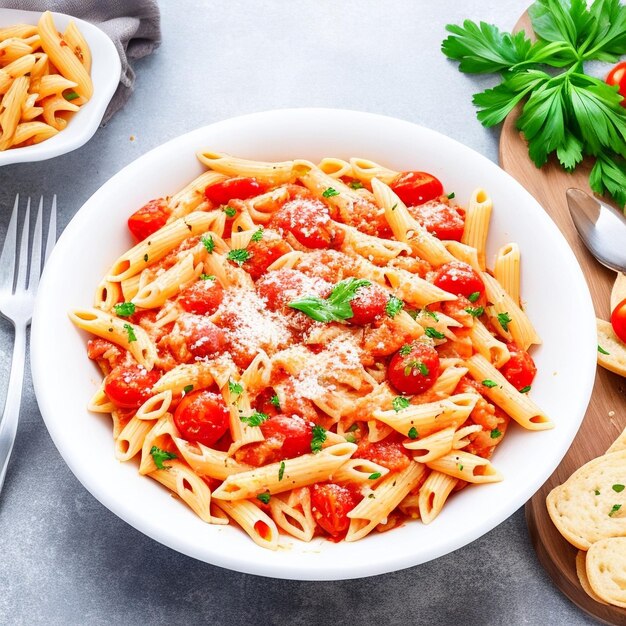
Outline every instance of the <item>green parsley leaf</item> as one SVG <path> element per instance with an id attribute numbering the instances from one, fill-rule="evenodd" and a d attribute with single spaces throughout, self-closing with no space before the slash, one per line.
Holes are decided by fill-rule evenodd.
<path id="1" fill-rule="evenodd" d="M 480 292 L 478 291 L 474 292 L 473 292 L 468 296 L 468 300 L 473 303 L 477 301 L 478 300 L 480 296 Z"/>
<path id="2" fill-rule="evenodd" d="M 364 187 L 361 181 L 356 180 L 349 182 L 349 186 L 353 189 L 361 189 Z"/>
<path id="3" fill-rule="evenodd" d="M 192 384 L 188 384 L 190 385 L 186 385 L 183 389 L 183 392 L 185 395 L 189 393 L 194 390 L 194 385 Z"/>
<path id="4" fill-rule="evenodd" d="M 215 243 L 211 235 L 206 236 L 206 235 L 201 237 L 201 242 L 209 254 L 212 254 L 215 248 Z"/>
<path id="5" fill-rule="evenodd" d="M 216 280 L 216 276 L 214 275 L 210 275 L 203 273 L 200 275 L 200 279 L 203 280 L 209 280 L 214 281 Z"/>
<path id="6" fill-rule="evenodd" d="M 369 480 L 375 480 L 381 477 L 383 475 L 379 472 L 375 472 L 371 474 L 368 477 Z"/>
<path id="7" fill-rule="evenodd" d="M 237 214 L 237 210 L 235 208 L 228 206 L 222 206 L 223 210 L 227 217 L 231 218 L 235 216 Z"/>
<path id="8" fill-rule="evenodd" d="M 270 399 L 270 403 L 274 406 L 279 410 L 280 410 L 280 401 L 278 395 L 273 395 Z"/>
<path id="9" fill-rule="evenodd" d="M 483 385 L 488 388 L 492 388 L 498 386 L 498 384 L 492 380 L 488 379 L 486 379 L 482 381 L 482 385 Z"/>
<path id="10" fill-rule="evenodd" d="M 264 231 L 263 227 L 259 227 L 253 234 L 251 237 L 251 241 L 256 242 L 258 242 L 262 240 Z"/>
<path id="11" fill-rule="evenodd" d="M 424 376 L 428 376 L 430 372 L 426 364 L 416 359 L 413 359 L 406 363 L 403 372 L 404 376 L 410 376 L 414 370 L 418 370 L 420 374 Z"/>
<path id="12" fill-rule="evenodd" d="M 410 344 L 405 344 L 400 348 L 399 352 L 400 356 L 406 356 L 411 352 L 412 348 Z"/>
<path id="13" fill-rule="evenodd" d="M 595 192 L 599 194 L 609 193 L 622 208 L 626 203 L 626 161 L 619 156 L 603 153 L 597 155 L 596 161 L 591 171 L 589 181 L 591 189 Z"/>
<path id="14" fill-rule="evenodd" d="M 270 501 L 271 495 L 268 491 L 263 493 L 259 494 L 255 497 L 263 503 L 267 505 Z"/>
<path id="15" fill-rule="evenodd" d="M 502 436 L 502 432 L 497 428 L 490 430 L 490 436 L 493 440 Z"/>
<path id="16" fill-rule="evenodd" d="M 356 438 L 354 434 L 350 433 L 348 433 L 348 434 L 344 436 L 345 440 L 350 443 L 356 443 Z"/>
<path id="17" fill-rule="evenodd" d="M 527 385 L 520 389 L 519 388 L 519 392 L 523 394 L 527 393 L 531 390 L 531 386 L 529 385 Z"/>
<path id="18" fill-rule="evenodd" d="M 164 461 L 178 458 L 177 455 L 159 448 L 156 446 L 151 446 L 150 453 L 156 466 L 160 470 L 168 470 L 169 466 L 162 465 Z"/>
<path id="19" fill-rule="evenodd" d="M 243 386 L 239 383 L 229 379 L 228 383 L 229 391 L 231 394 L 236 395 L 240 395 L 243 391 Z"/>
<path id="20" fill-rule="evenodd" d="M 415 427 L 411 427 L 408 432 L 407 435 L 410 439 L 416 439 L 419 437 L 418 432 Z"/>
<path id="21" fill-rule="evenodd" d="M 400 396 L 396 396 L 392 401 L 392 407 L 397 413 L 401 410 L 405 409 L 410 406 L 410 401 L 406 397 Z"/>
<path id="22" fill-rule="evenodd" d="M 599 496 L 601 492 L 600 492 L 597 488 L 594 492 L 596 496 Z"/>
<path id="23" fill-rule="evenodd" d="M 67 101 L 71 101 L 80 98 L 79 94 L 74 91 L 69 91 L 68 93 L 64 93 L 63 96 Z"/>
<path id="24" fill-rule="evenodd" d="M 457 466 L 460 472 L 461 471 L 462 471 L 464 466 L 463 466 L 460 462 Z"/>
<path id="25" fill-rule="evenodd" d="M 622 492 L 625 488 L 625 485 L 621 484 L 615 484 L 611 486 L 613 490 L 618 493 Z"/>
<path id="26" fill-rule="evenodd" d="M 508 312 L 503 312 L 505 313 L 500 313 L 496 316 L 500 324 L 505 332 L 508 332 L 508 325 L 512 320 L 508 314 Z"/>
<path id="27" fill-rule="evenodd" d="M 128 323 L 125 323 L 123 327 L 127 333 L 129 343 L 136 341 L 137 341 L 137 338 L 132 325 Z"/>
<path id="28" fill-rule="evenodd" d="M 308 316 L 313 319 L 320 322 L 328 322 L 345 320 L 351 318 L 354 314 L 350 302 L 356 295 L 357 290 L 362 287 L 369 286 L 371 282 L 365 279 L 348 278 L 336 284 L 329 296 L 325 299 L 314 296 L 304 296 L 288 303 L 289 307 L 302 311 Z"/>
<path id="29" fill-rule="evenodd" d="M 391 318 L 395 317 L 404 307 L 404 302 L 400 299 L 393 295 L 392 294 L 386 304 L 385 309 L 387 315 Z"/>
<path id="30" fill-rule="evenodd" d="M 355 422 L 348 428 L 346 432 L 352 432 L 356 431 L 359 427 L 357 423 Z"/>
<path id="31" fill-rule="evenodd" d="M 433 327 L 426 327 L 425 332 L 426 335 L 431 338 L 436 339 L 444 339 L 445 337 L 446 336 L 442 333 L 438 331 Z"/>
<path id="32" fill-rule="evenodd" d="M 452 192 L 448 194 L 447 193 L 447 198 L 449 199 L 453 199 L 455 198 L 455 194 L 456 193 Z"/>
<path id="33" fill-rule="evenodd" d="M 285 469 L 285 462 L 283 461 L 281 461 L 279 468 L 278 476 L 278 480 L 281 481 L 283 480 Z"/>
<path id="34" fill-rule="evenodd" d="M 614 504 L 611 510 L 608 515 L 612 517 L 615 513 L 621 509 L 622 505 L 620 504 Z"/>
<path id="35" fill-rule="evenodd" d="M 326 433 L 326 429 L 319 425 L 315 425 L 312 429 L 312 439 L 310 445 L 311 451 L 316 454 L 322 450 L 322 445 L 326 440 L 327 436 Z"/>
<path id="36" fill-rule="evenodd" d="M 323 197 L 328 198 L 333 197 L 339 195 L 339 192 L 334 189 L 335 188 L 329 187 L 322 194 Z"/>
<path id="37" fill-rule="evenodd" d="M 135 313 L 136 307 L 134 303 L 130 302 L 122 302 L 124 303 L 115 304 L 114 307 L 115 313 L 120 317 L 126 317 L 130 316 Z"/>
<path id="38" fill-rule="evenodd" d="M 609 355 L 610 353 L 608 352 L 599 345 L 597 347 L 598 352 L 605 355 Z"/>
<path id="39" fill-rule="evenodd" d="M 145 254 L 144 254 L 143 258 L 144 262 L 146 262 L 147 263 L 149 258 L 147 253 Z"/>
<path id="40" fill-rule="evenodd" d="M 437 313 L 433 311 L 431 311 L 427 309 L 422 309 L 423 313 L 431 317 L 436 321 L 440 321 L 439 320 Z"/>
<path id="41" fill-rule="evenodd" d="M 465 311 L 473 317 L 477 317 L 481 316 L 484 312 L 484 307 L 480 306 L 482 307 L 468 307 L 464 309 Z"/>
<path id="42" fill-rule="evenodd" d="M 227 259 L 236 263 L 241 266 L 252 256 L 244 247 L 239 249 L 233 249 L 229 251 L 227 255 Z"/>
<path id="43" fill-rule="evenodd" d="M 252 415 L 248 416 L 241 416 L 240 419 L 243 422 L 247 424 L 251 427 L 257 427 L 262 423 L 269 419 L 269 415 L 261 412 L 255 411 Z"/>

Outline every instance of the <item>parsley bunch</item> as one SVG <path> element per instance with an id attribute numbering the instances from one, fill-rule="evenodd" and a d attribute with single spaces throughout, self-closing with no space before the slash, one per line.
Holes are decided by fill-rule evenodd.
<path id="1" fill-rule="evenodd" d="M 587 154 L 596 158 L 589 180 L 590 186 L 597 194 L 609 193 L 622 208 L 626 203 L 626 109 L 619 105 L 622 99 L 616 86 L 610 86 L 600 79 L 584 74 L 584 61 L 596 60 L 614 63 L 626 52 L 626 6 L 622 6 L 619 0 L 594 0 L 589 8 L 584 0 L 537 0 L 528 11 L 537 40 L 533 42 L 523 31 L 515 34 L 503 32 L 493 25 L 466 20 L 462 26 L 448 24 L 446 28 L 451 34 L 442 43 L 442 52 L 451 59 L 460 61 L 459 70 L 468 73 L 500 73 L 503 81 L 495 87 L 474 95 L 473 101 L 480 109 L 476 116 L 485 127 L 499 124 L 519 103 L 522 107 L 516 124 L 528 142 L 529 155 L 537 167 L 541 167 L 553 152 L 566 171 L 572 171 Z"/>

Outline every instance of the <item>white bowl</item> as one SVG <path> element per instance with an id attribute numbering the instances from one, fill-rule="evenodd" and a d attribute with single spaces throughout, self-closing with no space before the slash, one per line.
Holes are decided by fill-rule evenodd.
<path id="1" fill-rule="evenodd" d="M 290 579 L 339 579 L 374 575 L 415 565 L 451 552 L 489 531 L 523 505 L 552 473 L 571 444 L 585 412 L 592 389 L 596 360 L 595 318 L 587 286 L 573 254 L 551 219 L 519 184 L 489 160 L 448 137 L 404 121 L 365 113 L 318 109 L 269 111 L 224 121 L 181 136 L 149 152 L 120 171 L 88 200 L 62 234 L 43 275 L 32 328 L 32 371 L 39 406 L 53 440 L 74 474 L 97 499 L 128 523 L 167 546 L 204 561 L 243 572 Z M 375 533 L 358 542 L 336 544 L 320 539 L 307 544 L 285 538 L 276 553 L 258 547 L 236 526 L 208 526 L 154 481 L 138 475 L 136 464 L 115 461 L 109 416 L 90 414 L 85 408 L 101 376 L 85 354 L 85 335 L 73 327 L 66 314 L 69 308 L 91 305 L 95 286 L 118 254 L 132 244 L 125 225 L 127 216 L 151 198 L 172 194 L 202 171 L 194 155 L 202 147 L 244 157 L 277 160 L 299 157 L 315 160 L 327 156 L 369 158 L 396 169 L 423 169 L 439 177 L 462 205 L 476 186 L 483 186 L 492 195 L 495 206 L 489 244 L 489 258 L 505 242 L 518 241 L 522 252 L 523 278 L 522 291 L 528 313 L 545 343 L 533 352 L 539 370 L 531 395 L 554 420 L 555 429 L 534 433 L 513 425 L 492 460 L 506 477 L 502 483 L 469 487 L 451 498 L 438 518 L 428 525 L 415 521 L 383 534 Z"/>
<path id="2" fill-rule="evenodd" d="M 118 86 L 121 70 L 121 63 L 115 45 L 105 33 L 92 24 L 71 16 L 53 12 L 54 22 L 60 32 L 64 31 L 69 21 L 73 19 L 88 43 L 92 54 L 92 63 L 91 76 L 94 88 L 93 96 L 69 121 L 67 127 L 51 138 L 40 143 L 25 147 L 8 149 L 0 152 L 0 165 L 45 160 L 74 150 L 85 144 L 96 132 L 110 101 Z M 0 9 L 0 28 L 19 23 L 37 24 L 42 12 Z"/>

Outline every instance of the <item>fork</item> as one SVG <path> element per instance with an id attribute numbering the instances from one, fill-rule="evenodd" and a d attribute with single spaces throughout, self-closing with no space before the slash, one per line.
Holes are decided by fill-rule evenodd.
<path id="1" fill-rule="evenodd" d="M 42 269 L 43 196 L 40 200 L 34 229 L 29 264 L 30 198 L 27 203 L 18 254 L 17 239 L 17 231 L 19 207 L 19 193 L 16 199 L 0 257 L 0 314 L 12 322 L 15 332 L 13 355 L 5 405 L 0 424 L 0 492 L 3 486 L 7 468 L 16 436 L 21 400 L 26 352 L 26 330 L 31 322 L 36 293 Z M 44 263 L 48 258 L 56 240 L 56 194 L 53 198 L 44 255 Z"/>

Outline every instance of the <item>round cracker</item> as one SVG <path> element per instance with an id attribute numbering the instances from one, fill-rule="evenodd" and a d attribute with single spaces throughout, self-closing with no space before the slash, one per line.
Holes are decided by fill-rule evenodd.
<path id="1" fill-rule="evenodd" d="M 626 450 L 626 427 L 622 432 L 611 445 L 607 450 L 606 453 L 612 453 L 617 451 Z"/>
<path id="2" fill-rule="evenodd" d="M 618 271 L 617 276 L 612 289 L 610 297 L 610 310 L 613 311 L 622 300 L 626 299 L 626 274 L 619 272 Z"/>
<path id="3" fill-rule="evenodd" d="M 619 537 L 626 536 L 626 489 L 618 492 L 613 487 L 617 485 L 626 485 L 626 451 L 619 451 L 601 456 L 588 462 L 571 475 L 566 482 L 551 491 L 546 500 L 548 512 L 554 524 L 567 541 L 579 549 L 586 550 L 595 542 L 608 537 Z"/>
<path id="4" fill-rule="evenodd" d="M 576 557 L 576 570 L 582 589 L 594 600 L 602 604 L 608 604 L 596 594 L 590 585 L 586 570 L 586 558 L 587 552 L 579 550 Z"/>
<path id="5" fill-rule="evenodd" d="M 586 573 L 592 590 L 602 599 L 610 604 L 626 608 L 626 537 L 611 537 L 599 541 L 591 545 L 586 555 Z"/>
<path id="6" fill-rule="evenodd" d="M 601 319 L 597 319 L 597 324 L 598 346 L 609 354 L 605 354 L 598 350 L 597 355 L 597 361 L 599 365 L 613 372 L 626 377 L 626 345 L 616 336 L 610 323 Z"/>

